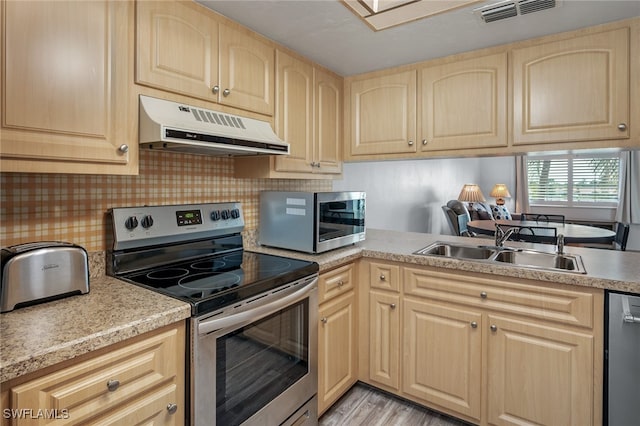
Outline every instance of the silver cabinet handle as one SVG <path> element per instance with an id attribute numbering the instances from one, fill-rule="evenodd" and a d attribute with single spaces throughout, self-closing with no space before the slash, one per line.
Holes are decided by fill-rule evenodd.
<path id="1" fill-rule="evenodd" d="M 413 146 L 414 143 L 413 140 L 409 140 L 408 143 L 409 146 Z"/>
<path id="2" fill-rule="evenodd" d="M 627 130 L 627 126 L 626 123 L 620 123 L 621 124 L 618 124 L 617 128 L 619 129 L 617 130 L 623 131 Z"/>
<path id="3" fill-rule="evenodd" d="M 212 87 L 212 93 L 214 94 L 218 94 L 219 90 L 220 89 L 218 85 L 216 85 Z"/>
<path id="4" fill-rule="evenodd" d="M 110 392 L 114 392 L 115 391 L 119 388 L 120 384 L 121 383 L 117 380 L 109 380 L 107 383 L 107 387 Z"/>
<path id="5" fill-rule="evenodd" d="M 339 280 L 337 284 L 340 288 L 341 287 L 345 284 L 344 283 L 341 279 L 340 282 Z"/>
<path id="6" fill-rule="evenodd" d="M 129 146 L 127 144 L 123 144 L 119 146 L 118 150 L 122 153 L 127 153 L 129 149 Z"/>
<path id="7" fill-rule="evenodd" d="M 226 97 L 230 95 L 230 90 L 228 89 L 224 89 L 223 92 L 223 96 Z"/>
<path id="8" fill-rule="evenodd" d="M 483 292 L 480 293 L 480 297 L 484 299 L 486 299 L 488 295 L 487 294 L 487 293 L 483 291 Z"/>
<path id="9" fill-rule="evenodd" d="M 328 318 L 325 317 L 321 318 L 321 322 L 324 324 L 326 324 L 328 320 L 326 319 Z"/>
<path id="10" fill-rule="evenodd" d="M 385 275 L 383 274 L 380 275 L 380 280 L 383 281 L 387 280 L 386 279 Z"/>
<path id="11" fill-rule="evenodd" d="M 474 329 L 478 327 L 478 325 L 476 321 L 472 321 L 470 324 L 471 328 L 475 328 Z"/>
<path id="12" fill-rule="evenodd" d="M 496 332 L 497 330 L 497 326 L 493 324 L 490 327 L 490 328 L 492 332 Z"/>
<path id="13" fill-rule="evenodd" d="M 423 145 L 427 145 L 428 143 L 429 142 L 425 139 L 423 139 L 422 142 Z"/>
<path id="14" fill-rule="evenodd" d="M 177 410 L 178 407 L 177 404 L 175 404 L 171 403 L 167 405 L 167 410 L 169 414 L 175 414 Z"/>
<path id="15" fill-rule="evenodd" d="M 392 309 L 392 310 L 396 308 L 396 304 L 395 303 L 391 303 L 393 304 L 390 304 L 390 309 Z"/>

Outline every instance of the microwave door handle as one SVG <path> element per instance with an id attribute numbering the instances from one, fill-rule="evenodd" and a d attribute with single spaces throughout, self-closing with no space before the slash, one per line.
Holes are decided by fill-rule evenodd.
<path id="1" fill-rule="evenodd" d="M 203 321 L 198 324 L 198 334 L 201 335 L 207 334 L 221 329 L 225 329 L 231 327 L 240 327 L 250 323 L 270 314 L 280 310 L 307 297 L 310 293 L 316 289 L 316 284 L 319 278 L 315 277 L 313 281 L 309 282 L 300 289 L 293 293 L 277 300 L 264 305 L 258 305 L 245 311 L 222 318 L 215 318 Z"/>

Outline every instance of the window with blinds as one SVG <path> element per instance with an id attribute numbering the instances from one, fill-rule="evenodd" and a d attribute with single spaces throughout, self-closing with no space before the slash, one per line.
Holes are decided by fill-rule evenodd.
<path id="1" fill-rule="evenodd" d="M 527 171 L 528 196 L 530 205 L 560 205 L 577 207 L 582 206 L 616 206 L 619 198 L 620 160 L 618 154 L 607 154 L 605 155 L 568 155 L 538 156 L 528 158 L 526 162 Z"/>

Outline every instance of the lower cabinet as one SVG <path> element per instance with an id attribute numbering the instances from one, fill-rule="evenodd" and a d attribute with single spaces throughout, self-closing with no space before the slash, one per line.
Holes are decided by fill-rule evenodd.
<path id="1" fill-rule="evenodd" d="M 322 274 L 319 280 L 319 298 L 320 302 L 318 332 L 318 413 L 322 414 L 349 389 L 357 380 L 357 333 L 356 292 L 354 288 L 354 264 L 349 264 Z"/>
<path id="2" fill-rule="evenodd" d="M 424 401 L 443 407 L 479 422 L 481 418 L 482 363 L 482 315 L 472 309 L 456 306 L 446 307 L 420 300 L 405 299 L 403 306 L 404 310 L 403 353 L 403 392 Z"/>
<path id="3" fill-rule="evenodd" d="M 185 348 L 185 327 L 183 322 L 148 333 L 143 337 L 120 343 L 111 350 L 100 350 L 97 356 L 88 355 L 79 361 L 65 363 L 61 368 L 37 377 L 29 378 L 24 381 L 17 379 L 2 388 L 7 390 L 7 404 L 16 415 L 11 424 L 18 426 L 27 425 L 63 424 L 122 425 L 144 424 L 165 425 L 183 425 L 186 411 L 184 394 Z"/>
<path id="4" fill-rule="evenodd" d="M 530 280 L 462 272 L 391 262 L 363 261 L 360 269 L 363 273 L 363 291 L 360 297 L 360 349 L 368 348 L 368 354 L 360 354 L 360 380 L 418 403 L 476 424 L 485 425 L 599 425 L 602 421 L 603 291 Z M 397 276 L 398 283 L 389 283 L 388 275 Z M 387 274 L 398 268 L 400 273 Z"/>

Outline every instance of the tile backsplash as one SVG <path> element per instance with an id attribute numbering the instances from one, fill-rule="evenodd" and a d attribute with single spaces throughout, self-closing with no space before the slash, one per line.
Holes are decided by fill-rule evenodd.
<path id="1" fill-rule="evenodd" d="M 201 156 L 140 150 L 140 170 L 138 176 L 39 174 L 25 173 L 0 173 L 0 245 L 5 246 L 27 242 L 51 240 L 72 242 L 84 247 L 89 252 L 106 250 L 105 222 L 107 208 L 126 206 L 238 201 L 242 203 L 245 216 L 246 229 L 255 229 L 258 225 L 258 213 L 259 191 L 265 190 L 331 191 L 331 181 L 320 180 L 266 179 L 240 179 L 234 177 L 234 160 L 230 158 Z"/>

